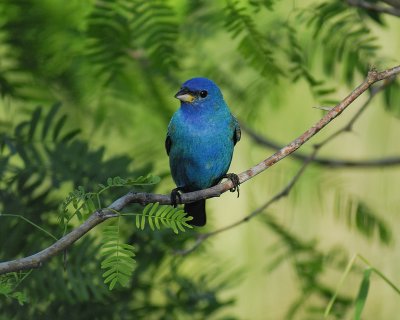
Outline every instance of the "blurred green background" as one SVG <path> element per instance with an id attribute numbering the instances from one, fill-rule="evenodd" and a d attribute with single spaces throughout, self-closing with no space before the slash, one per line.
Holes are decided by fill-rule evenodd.
<path id="1" fill-rule="evenodd" d="M 174 187 L 163 143 L 169 119 L 180 104 L 173 97 L 183 81 L 196 76 L 210 77 L 219 85 L 229 106 L 241 123 L 270 140 L 284 146 L 313 125 L 326 112 L 313 107 L 330 107 L 342 99 L 363 79 L 372 65 L 380 70 L 399 64 L 400 40 L 400 17 L 352 6 L 341 0 L 317 1 L 210 1 L 105 0 L 101 1 L 21 0 L 0 0 L 0 213 L 23 216 L 59 238 L 63 233 L 58 211 L 60 203 L 79 185 L 90 191 L 111 177 L 135 177 L 150 174 L 162 177 L 161 183 L 144 189 L 166 194 Z M 136 247 L 136 269 L 128 285 L 109 291 L 102 281 L 99 252 L 104 226 L 99 226 L 69 249 L 66 271 L 61 257 L 56 257 L 39 269 L 0 277 L 0 319 L 321 319 L 352 256 L 359 254 L 395 284 L 399 285 L 400 248 L 398 244 L 400 199 L 398 186 L 400 166 L 387 166 L 343 168 L 310 164 L 288 196 L 275 203 L 257 218 L 207 240 L 194 252 L 186 256 L 174 255 L 175 250 L 191 248 L 199 234 L 215 230 L 235 222 L 259 207 L 285 187 L 302 165 L 301 161 L 289 157 L 241 186 L 239 200 L 233 192 L 207 202 L 209 221 L 207 226 L 176 235 L 170 230 L 137 230 L 132 217 L 120 221 L 122 240 Z M 400 156 L 398 148 L 400 104 L 400 83 L 394 79 L 371 101 L 351 132 L 342 134 L 322 149 L 318 155 L 332 159 L 361 160 Z M 5 261 L 31 254 L 49 246 L 54 240 L 19 217 L 0 216 L 0 260 Z M 399 312 L 399 294 L 373 272 L 362 319 L 396 319 Z M 328 319 L 351 319 L 356 312 L 355 304 L 366 264 L 358 258 L 342 285 Z M 241 173 L 270 155 L 275 151 L 258 145 L 244 129 L 229 172 Z M 368 91 L 299 151 L 309 155 L 313 146 L 346 124 L 368 98 Z M 103 204 L 107 205 L 130 189 L 122 188 L 103 194 Z M 65 227 L 69 230 L 80 223 L 76 217 Z M 141 212 L 141 206 L 132 206 L 128 212 Z M 386 6 L 382 1 L 367 1 L 376 6 Z M 115 225 L 114 220 L 103 225 Z"/>

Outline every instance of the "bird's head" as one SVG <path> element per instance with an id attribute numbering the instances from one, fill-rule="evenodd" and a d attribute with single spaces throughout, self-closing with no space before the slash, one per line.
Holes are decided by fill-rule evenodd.
<path id="1" fill-rule="evenodd" d="M 223 98 L 220 90 L 216 84 L 212 81 L 206 78 L 199 77 L 197 78 L 193 78 L 183 83 L 181 89 L 176 93 L 175 98 L 179 99 L 182 104 L 191 104 L 196 105 L 211 101 L 218 101 Z"/>

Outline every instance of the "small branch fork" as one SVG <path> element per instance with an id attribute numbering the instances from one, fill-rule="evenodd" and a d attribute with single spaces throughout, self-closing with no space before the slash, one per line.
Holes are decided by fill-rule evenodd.
<path id="1" fill-rule="evenodd" d="M 387 157 L 374 159 L 356 160 L 338 159 L 323 157 L 315 157 L 312 162 L 317 165 L 329 167 L 333 169 L 360 168 L 378 168 L 396 166 L 400 166 L 400 156 L 393 156 Z M 278 150 L 283 146 L 275 142 L 266 137 L 259 134 L 252 129 L 245 126 L 241 123 L 241 129 L 248 134 L 247 135 L 251 137 L 253 141 L 261 146 L 271 149 Z M 309 155 L 307 154 L 297 152 L 290 155 L 292 158 L 300 161 L 304 161 L 309 158 Z"/>
<path id="2" fill-rule="evenodd" d="M 374 159 L 358 160 L 335 159 L 322 157 L 314 157 L 312 163 L 322 166 L 327 166 L 334 169 L 347 168 L 380 168 L 400 165 L 400 156 L 392 156 L 390 157 L 386 157 Z M 381 85 L 375 87 L 371 87 L 370 94 L 368 98 L 349 123 L 335 134 L 336 135 L 347 132 L 351 132 L 355 121 L 362 114 L 373 99 L 377 94 L 385 89 L 388 85 L 392 83 L 395 77 L 391 77 L 384 80 Z M 259 134 L 242 123 L 240 123 L 241 129 L 247 133 L 253 140 L 256 143 L 267 148 L 278 150 L 282 148 L 282 146 Z M 306 161 L 311 156 L 303 153 L 296 152 L 296 153 L 291 154 L 291 158 L 302 161 Z M 332 135 L 330 139 L 334 138 Z"/>
<path id="3" fill-rule="evenodd" d="M 96 226 L 108 219 L 119 216 L 114 211 L 120 211 L 129 204 L 134 203 L 145 204 L 158 202 L 163 205 L 171 204 L 171 200 L 169 195 L 130 192 L 118 199 L 107 208 L 94 212 L 85 222 L 64 236 L 49 247 L 41 251 L 30 256 L 10 261 L 0 262 L 0 274 L 41 267 L 44 262 L 54 256 L 62 252 Z M 380 72 L 373 70 L 370 71 L 366 79 L 336 106 L 332 109 L 314 125 L 300 136 L 268 158 L 251 168 L 239 174 L 239 179 L 241 184 L 251 179 L 295 151 L 299 148 L 329 123 L 343 112 L 350 104 L 376 82 L 390 78 L 400 73 L 400 65 Z M 228 180 L 211 188 L 183 194 L 177 203 L 186 203 L 213 197 L 218 197 L 233 187 L 232 181 Z M 217 230 L 211 233 L 202 235 L 203 241 L 213 235 L 232 228 L 235 226 L 247 221 L 264 210 L 265 207 L 258 209 L 242 220 L 235 223 L 222 229 Z M 291 182 L 293 186 L 302 173 L 301 169 Z M 279 194 L 269 201 L 270 203 L 276 197 L 279 199 L 285 195 L 288 191 Z M 310 161 L 304 163 L 302 169 L 306 167 L 312 159 L 310 156 Z M 314 157 L 317 150 L 311 155 Z M 288 190 L 292 189 L 289 183 Z M 266 203 L 266 207 L 270 204 Z"/>

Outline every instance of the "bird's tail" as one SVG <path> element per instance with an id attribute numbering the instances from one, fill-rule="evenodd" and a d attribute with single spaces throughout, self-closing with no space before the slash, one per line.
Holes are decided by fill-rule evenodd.
<path id="1" fill-rule="evenodd" d="M 206 223 L 206 216 L 205 205 L 206 201 L 207 200 L 203 199 L 192 203 L 188 203 L 184 205 L 184 211 L 189 215 L 193 217 L 193 220 L 188 221 L 189 224 L 196 226 L 204 226 Z"/>

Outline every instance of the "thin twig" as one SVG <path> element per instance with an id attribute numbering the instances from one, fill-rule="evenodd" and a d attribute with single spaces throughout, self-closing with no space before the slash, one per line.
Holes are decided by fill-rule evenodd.
<path id="1" fill-rule="evenodd" d="M 400 0 L 382 0 L 382 2 L 387 3 L 387 4 L 399 9 L 400 9 Z"/>
<path id="2" fill-rule="evenodd" d="M 368 98 L 361 107 L 353 116 L 347 124 L 343 127 L 335 132 L 317 145 L 315 146 L 322 146 L 326 144 L 330 141 L 334 139 L 339 135 L 343 133 L 350 132 L 354 129 L 353 128 L 354 124 L 365 111 L 374 97 L 385 88 L 394 80 L 391 76 L 390 81 L 384 81 L 380 86 L 376 87 L 371 87 L 370 92 L 370 94 Z"/>
<path id="3" fill-rule="evenodd" d="M 338 159 L 323 157 L 317 157 L 313 160 L 313 164 L 330 167 L 333 169 L 360 168 L 380 168 L 385 167 L 396 166 L 400 165 L 400 157 L 393 156 L 391 157 L 387 157 L 374 159 L 356 160 L 342 159 Z M 283 146 L 279 144 L 264 136 L 257 133 L 252 129 L 245 127 L 241 122 L 241 129 L 257 143 L 261 146 L 275 150 L 279 150 Z M 309 156 L 308 154 L 297 152 L 290 154 L 290 158 L 301 161 L 305 161 Z"/>
<path id="4" fill-rule="evenodd" d="M 400 9 L 399 9 L 395 7 L 391 7 L 391 4 L 388 3 L 390 1 L 385 1 L 389 5 L 387 6 L 382 6 L 374 3 L 361 0 L 347 0 L 347 3 L 351 6 L 357 7 L 369 10 L 372 10 L 381 13 L 383 13 L 395 16 L 400 17 Z"/>
<path id="5" fill-rule="evenodd" d="M 379 168 L 400 165 L 400 157 L 393 156 L 391 157 L 387 157 L 374 159 L 358 160 L 336 159 L 321 157 L 315 157 L 313 160 L 313 164 L 324 166 L 328 166 L 332 168 Z M 347 125 L 334 134 L 336 135 L 343 132 L 352 131 L 354 121 L 361 115 L 372 100 L 377 94 L 385 89 L 394 79 L 387 79 L 379 86 L 371 88 L 369 97 Z M 241 123 L 241 129 L 249 135 L 253 140 L 253 141 L 262 146 L 276 150 L 280 150 L 283 146 L 257 133 L 252 129 Z M 309 155 L 303 153 L 295 152 L 290 155 L 295 160 L 306 161 L 309 157 Z M 329 139 L 333 138 L 331 135 Z"/>
<path id="6" fill-rule="evenodd" d="M 10 261 L 0 263 L 0 274 L 27 269 L 36 268 L 40 267 L 45 261 L 66 249 L 97 225 L 108 219 L 118 216 L 112 210 L 119 211 L 130 203 L 138 203 L 143 204 L 159 202 L 161 204 L 171 204 L 171 200 L 169 195 L 130 192 L 117 200 L 107 208 L 93 213 L 85 222 L 60 239 L 49 247 L 31 256 Z M 253 167 L 239 174 L 240 184 L 251 179 L 258 174 L 264 171 L 299 148 L 329 123 L 338 116 L 356 99 L 363 93 L 374 83 L 391 77 L 400 73 L 400 65 L 393 68 L 378 72 L 375 70 L 371 70 L 364 82 L 356 88 L 345 98 L 341 102 L 325 115 L 314 125 L 300 136 L 271 156 Z M 232 182 L 229 180 L 210 188 L 183 194 L 178 202 L 181 203 L 186 203 L 208 198 L 219 196 L 233 187 Z"/>

